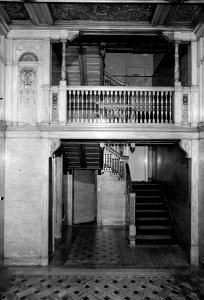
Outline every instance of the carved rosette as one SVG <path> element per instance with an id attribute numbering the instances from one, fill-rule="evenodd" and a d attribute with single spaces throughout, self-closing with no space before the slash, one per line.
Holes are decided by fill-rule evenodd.
<path id="1" fill-rule="evenodd" d="M 52 156 L 55 151 L 60 147 L 61 143 L 60 139 L 50 139 L 50 156 Z"/>
<path id="2" fill-rule="evenodd" d="M 192 143 L 190 139 L 182 139 L 179 143 L 180 148 L 185 152 L 185 156 L 188 160 L 189 159 L 192 157 Z"/>

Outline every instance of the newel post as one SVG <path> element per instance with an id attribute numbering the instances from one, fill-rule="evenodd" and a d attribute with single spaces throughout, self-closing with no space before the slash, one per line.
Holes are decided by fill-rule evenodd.
<path id="1" fill-rule="evenodd" d="M 65 125 L 67 122 L 67 98 L 66 79 L 66 46 L 67 40 L 63 39 L 62 42 L 62 58 L 61 75 L 61 79 L 59 89 L 59 122 L 61 125 Z"/>
<path id="2" fill-rule="evenodd" d="M 177 125 L 181 125 L 182 117 L 182 88 L 180 80 L 180 75 L 179 56 L 179 41 L 175 41 L 175 57 L 174 76 L 174 84 L 175 88 L 174 99 L 174 108 L 173 106 L 174 114 L 174 123 Z"/>
<path id="3" fill-rule="evenodd" d="M 136 202 L 135 204 L 136 198 L 136 194 L 130 192 L 129 197 L 129 239 L 130 247 L 135 247 L 136 232 L 135 217 L 135 208 Z"/>

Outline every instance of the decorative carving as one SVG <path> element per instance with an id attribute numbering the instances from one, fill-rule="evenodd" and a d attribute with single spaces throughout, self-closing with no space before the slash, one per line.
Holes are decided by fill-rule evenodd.
<path id="1" fill-rule="evenodd" d="M 19 60 L 27 62 L 27 61 L 31 61 L 34 62 L 39 60 L 41 56 L 42 50 L 42 41 L 31 41 L 20 40 L 16 41 L 16 61 L 20 61 Z"/>
<path id="2" fill-rule="evenodd" d="M 68 31 L 68 36 L 67 37 L 68 41 L 72 42 L 79 34 L 79 31 Z"/>
<path id="3" fill-rule="evenodd" d="M 51 139 L 50 142 L 50 156 L 52 156 L 55 151 L 60 147 L 61 143 L 60 139 Z"/>
<path id="4" fill-rule="evenodd" d="M 173 42 L 174 40 L 174 33 L 172 32 L 162 32 L 162 36 L 169 42 Z"/>
<path id="5" fill-rule="evenodd" d="M 15 20 L 28 20 L 30 19 L 28 14 L 23 3 L 8 3 L 8 2 L 4 4 L 4 3 L 1 4 L 6 12 L 10 18 L 10 19 Z"/>
<path id="6" fill-rule="evenodd" d="M 183 95 L 182 102 L 182 123 L 184 124 L 188 124 L 189 122 L 189 95 L 188 93 L 184 93 Z"/>
<path id="7" fill-rule="evenodd" d="M 20 89 L 32 89 L 36 88 L 37 77 L 37 73 L 35 67 L 31 67 L 28 66 L 20 68 L 19 80 L 20 82 Z"/>
<path id="8" fill-rule="evenodd" d="M 57 118 L 59 117 L 58 112 L 58 93 L 53 93 L 52 96 L 52 122 L 58 122 L 59 119 Z"/>
<path id="9" fill-rule="evenodd" d="M 19 61 L 24 62 L 29 62 L 27 61 L 31 62 L 34 61 L 38 61 L 38 57 L 33 53 L 31 52 L 27 52 L 25 53 L 24 53 L 20 56 Z"/>
<path id="10" fill-rule="evenodd" d="M 108 21 L 142 21 L 146 22 L 150 20 L 154 10 L 154 5 L 149 5 L 119 4 L 95 4 L 87 3 L 81 4 L 83 3 L 77 4 L 62 4 L 52 3 L 50 5 L 54 19 L 57 21 L 64 20 L 85 20 Z"/>
<path id="11" fill-rule="evenodd" d="M 192 157 L 192 148 L 191 143 L 192 143 L 190 139 L 182 139 L 179 143 L 180 148 L 185 152 L 185 157 L 189 159 L 190 158 Z"/>
<path id="12" fill-rule="evenodd" d="M 178 10 L 177 11 L 173 21 L 174 22 L 178 23 L 176 22 L 182 23 L 180 22 L 198 23 L 196 22 L 195 22 L 199 16 L 201 12 L 202 8 L 202 6 L 196 5 L 180 5 Z"/>

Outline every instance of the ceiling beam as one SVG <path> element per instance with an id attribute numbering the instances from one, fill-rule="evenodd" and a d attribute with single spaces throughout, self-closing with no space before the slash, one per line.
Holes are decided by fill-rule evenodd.
<path id="1" fill-rule="evenodd" d="M 175 5 L 171 5 L 167 4 L 169 5 L 157 5 L 154 14 L 152 18 L 151 24 L 154 28 L 155 27 L 159 25 L 170 26 L 173 21 L 175 15 L 179 7 L 179 5 L 173 4 Z M 179 3 L 180 4 L 184 2 L 184 0 L 180 0 Z"/>
<path id="2" fill-rule="evenodd" d="M 9 24 L 11 21 L 9 17 L 1 4 L 0 5 L 0 34 L 5 35 L 5 37 L 10 30 Z"/>
<path id="3" fill-rule="evenodd" d="M 53 20 L 47 4 L 48 3 L 24 3 L 24 5 L 28 13 L 31 20 L 34 24 L 38 26 L 41 25 L 45 25 L 50 26 L 53 24 Z"/>

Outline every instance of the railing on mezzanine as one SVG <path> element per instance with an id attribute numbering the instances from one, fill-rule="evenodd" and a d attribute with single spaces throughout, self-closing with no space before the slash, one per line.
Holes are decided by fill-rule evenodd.
<path id="1" fill-rule="evenodd" d="M 109 123 L 118 124 L 122 123 L 137 124 L 170 124 L 187 125 L 191 124 L 191 117 L 190 113 L 191 101 L 191 88 L 155 87 L 141 87 L 101 86 L 65 86 L 54 86 L 50 88 L 49 121 L 50 124 L 60 124 L 65 125 L 71 123 L 96 123 L 100 124 Z"/>

